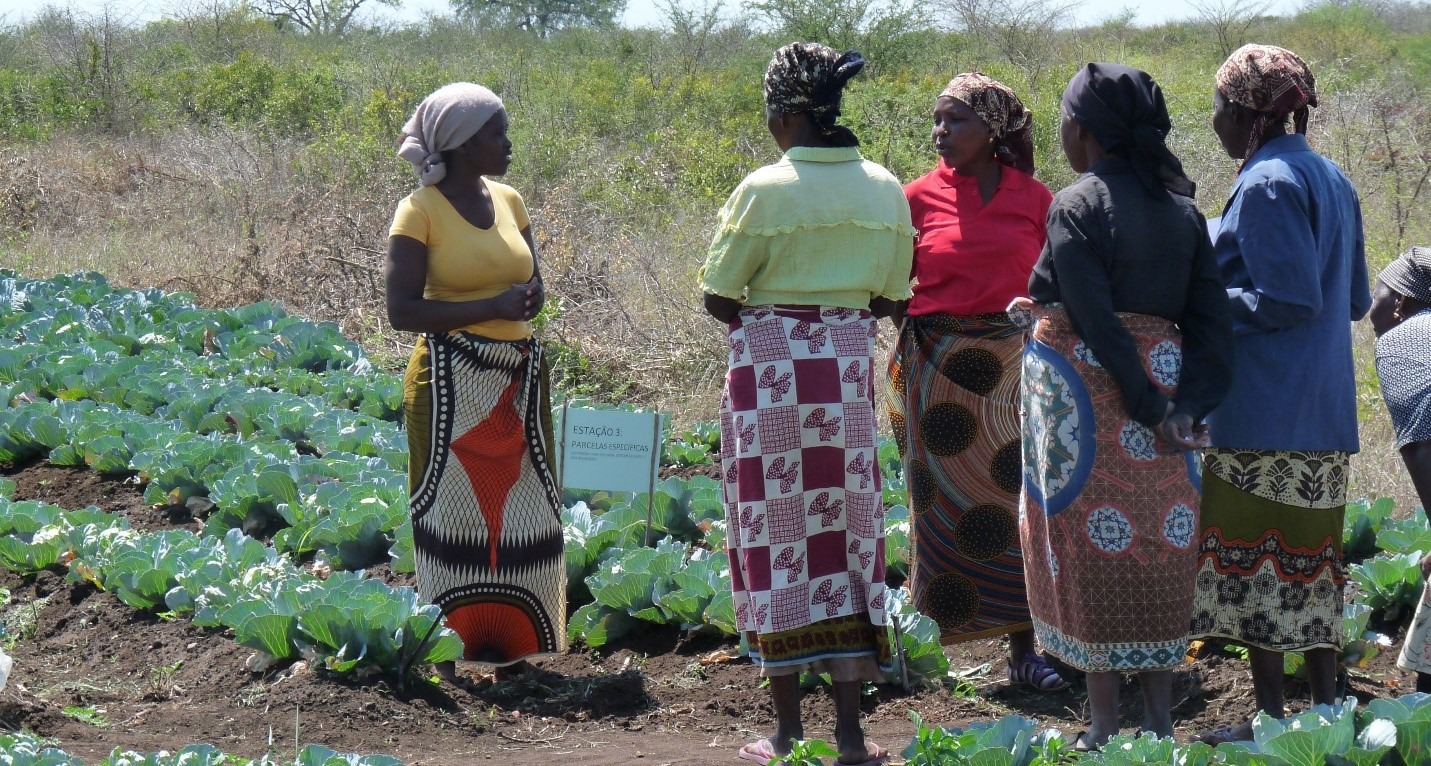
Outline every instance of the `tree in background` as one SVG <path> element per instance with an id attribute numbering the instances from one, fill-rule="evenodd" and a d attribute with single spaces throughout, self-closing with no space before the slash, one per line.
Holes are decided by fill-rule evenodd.
<path id="1" fill-rule="evenodd" d="M 612 27 L 625 9 L 627 0 L 451 0 L 452 7 L 461 17 L 500 26 L 509 26 L 534 33 L 543 38 L 558 30 L 575 27 Z"/>
<path id="2" fill-rule="evenodd" d="M 901 39 L 910 33 L 926 31 L 930 28 L 929 8 L 925 0 L 889 0 L 870 2 L 859 0 L 747 0 L 743 10 L 773 30 L 800 41 L 820 42 L 842 50 L 855 48 L 865 54 L 872 72 L 896 68 L 909 62 L 919 52 L 912 46 L 902 44 Z"/>
<path id="3" fill-rule="evenodd" d="M 342 35 L 347 32 L 355 16 L 369 0 L 253 0 L 251 6 L 255 11 L 276 21 L 281 25 L 290 25 L 311 34 L 326 35 Z M 392 8 L 401 7 L 401 0 L 372 0 L 378 4 Z"/>
<path id="4" fill-rule="evenodd" d="M 1227 56 L 1247 42 L 1246 36 L 1253 23 L 1271 8 L 1273 0 L 1190 0 L 1189 4 L 1196 14 L 1196 18 L 1208 25 L 1217 37 L 1222 56 Z"/>
<path id="5" fill-rule="evenodd" d="M 1078 0 L 944 0 L 944 4 L 954 15 L 965 32 L 991 46 L 996 53 L 1025 74 L 1028 92 L 1037 94 L 1043 73 L 1063 56 L 1054 43 L 1060 38 L 1059 31 L 1079 4 Z"/>

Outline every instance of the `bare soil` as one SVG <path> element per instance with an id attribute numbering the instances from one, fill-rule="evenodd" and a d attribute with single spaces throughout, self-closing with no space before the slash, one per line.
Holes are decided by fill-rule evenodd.
<path id="1" fill-rule="evenodd" d="M 598 650 L 577 646 L 522 678 L 497 683 L 478 666 L 460 668 L 471 689 L 420 681 L 401 691 L 390 676 L 338 679 L 300 664 L 256 674 L 244 669 L 249 653 L 225 633 L 135 610 L 87 584 L 70 583 L 59 568 L 26 578 L 0 571 L 0 586 L 11 590 L 4 621 L 15 668 L 0 698 L 0 728 L 33 730 L 91 763 L 116 748 L 146 752 L 208 742 L 236 755 L 291 757 L 296 744 L 318 743 L 343 752 L 388 754 L 410 764 L 465 764 L 488 761 L 526 766 L 548 766 L 554 758 L 573 756 L 588 764 L 733 764 L 738 746 L 773 731 L 773 710 L 748 661 L 734 658 L 736 646 L 720 637 L 688 636 L 672 628 L 654 628 Z M 1003 641 L 989 640 L 946 647 L 953 665 L 968 675 L 964 697 L 946 689 L 905 691 L 895 686 L 871 687 L 862 704 L 870 738 L 898 752 L 913 737 L 910 710 L 932 724 L 957 725 L 1019 713 L 1071 734 L 1087 727 L 1083 684 L 1061 692 L 1041 693 L 1008 685 Z M 18 484 L 17 499 L 40 499 L 71 508 L 92 505 L 128 516 L 137 529 L 160 529 L 199 525 L 146 505 L 133 484 L 37 462 L 6 471 Z M 1242 720 L 1254 707 L 1246 663 L 1219 652 L 1207 651 L 1177 675 L 1175 697 L 1180 736 Z M 1364 699 L 1413 691 L 1414 677 L 1394 668 L 1394 654 L 1388 651 L 1350 678 L 1349 691 Z M 813 688 L 803 699 L 807 737 L 832 738 L 835 708 L 827 689 Z M 1142 705 L 1135 682 L 1124 684 L 1126 731 L 1138 727 Z M 1288 684 L 1294 710 L 1307 706 L 1306 685 Z M 391 583 L 410 584 L 410 578 L 381 568 L 369 572 Z"/>

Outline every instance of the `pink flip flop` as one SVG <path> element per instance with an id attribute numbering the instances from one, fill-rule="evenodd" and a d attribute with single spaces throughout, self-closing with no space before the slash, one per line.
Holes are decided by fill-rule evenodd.
<path id="1" fill-rule="evenodd" d="M 773 761 L 778 766 L 783 766 L 784 761 L 777 760 L 782 757 L 774 751 L 769 739 L 762 739 L 742 746 L 738 752 L 740 758 L 762 764 L 769 764 Z"/>

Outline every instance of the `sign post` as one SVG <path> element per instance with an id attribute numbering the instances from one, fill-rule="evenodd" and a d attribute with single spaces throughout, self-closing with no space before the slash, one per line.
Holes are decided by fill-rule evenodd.
<path id="1" fill-rule="evenodd" d="M 572 407 L 568 404 L 563 404 L 560 465 L 563 485 L 587 489 L 638 493 L 645 489 L 648 499 L 645 544 L 649 545 L 655 500 L 654 491 L 661 454 L 661 417 L 659 412 L 635 412 Z"/>

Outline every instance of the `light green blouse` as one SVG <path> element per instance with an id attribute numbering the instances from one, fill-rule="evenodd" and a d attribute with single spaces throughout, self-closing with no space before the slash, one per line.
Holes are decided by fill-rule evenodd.
<path id="1" fill-rule="evenodd" d="M 751 304 L 803 304 L 866 309 L 874 296 L 904 301 L 911 297 L 910 280 L 914 235 L 908 204 L 899 181 L 881 165 L 864 160 L 856 148 L 793 147 L 777 163 L 755 170 L 740 183 L 720 211 L 719 225 L 700 276 L 703 291 Z"/>

